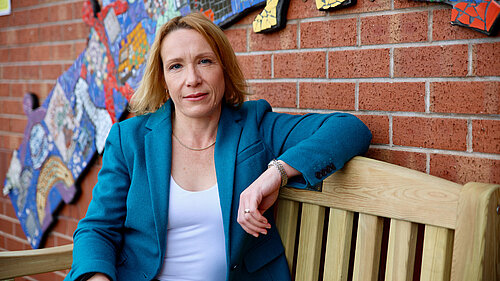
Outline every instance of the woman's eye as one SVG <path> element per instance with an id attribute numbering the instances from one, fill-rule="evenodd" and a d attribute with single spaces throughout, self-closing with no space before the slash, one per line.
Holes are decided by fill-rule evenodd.
<path id="1" fill-rule="evenodd" d="M 179 64 L 174 64 L 170 66 L 169 65 L 169 70 L 173 70 L 180 69 L 182 66 Z"/>
<path id="2" fill-rule="evenodd" d="M 201 59 L 200 62 L 202 64 L 208 64 L 212 63 L 212 60 L 210 59 Z"/>

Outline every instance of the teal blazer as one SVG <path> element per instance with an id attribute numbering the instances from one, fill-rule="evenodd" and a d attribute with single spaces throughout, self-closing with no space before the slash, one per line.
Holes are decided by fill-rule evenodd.
<path id="1" fill-rule="evenodd" d="M 291 280 L 281 241 L 272 217 L 272 208 L 265 213 L 272 226 L 267 235 L 261 235 L 257 238 L 246 233 L 236 221 L 240 193 L 254 181 L 267 167 L 268 162 L 274 158 L 282 160 L 301 172 L 302 176 L 295 177 L 289 180 L 289 185 L 298 188 L 314 188 L 318 183 L 344 165 L 352 157 L 366 152 L 371 139 L 371 133 L 361 121 L 352 115 L 343 113 L 296 115 L 274 113 L 267 102 L 262 100 L 246 102 L 238 109 L 223 105 L 215 147 L 215 164 L 223 221 L 227 258 L 227 280 Z M 171 168 L 171 114 L 174 109 L 173 103 L 169 101 L 154 113 L 135 117 L 113 125 L 106 141 L 103 162 L 86 216 L 79 223 L 74 235 L 73 266 L 65 280 L 74 280 L 87 272 L 103 272 L 114 280 L 152 280 L 161 270 L 166 248 L 166 243 L 169 194 L 169 179 Z"/>

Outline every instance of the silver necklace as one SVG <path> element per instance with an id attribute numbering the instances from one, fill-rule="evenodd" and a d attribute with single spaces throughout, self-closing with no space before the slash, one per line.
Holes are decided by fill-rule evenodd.
<path id="1" fill-rule="evenodd" d="M 201 148 L 193 148 L 188 146 L 181 142 L 179 138 L 174 134 L 172 132 L 173 137 L 178 141 L 180 145 L 190 150 L 195 151 L 202 151 L 207 149 L 215 145 L 216 141 L 215 141 L 211 144 L 205 147 Z"/>

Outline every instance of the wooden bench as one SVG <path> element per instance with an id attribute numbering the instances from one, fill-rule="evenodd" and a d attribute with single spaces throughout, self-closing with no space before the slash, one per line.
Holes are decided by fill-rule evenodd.
<path id="1" fill-rule="evenodd" d="M 362 157 L 356 157 L 341 170 L 324 181 L 321 192 L 283 188 L 277 210 L 277 226 L 282 236 L 286 255 L 293 275 L 297 281 L 318 280 L 354 280 L 358 281 L 385 280 L 418 280 L 489 281 L 500 280 L 500 185 L 477 183 L 461 185 L 406 168 Z M 0 280 L 15 277 L 66 269 L 71 266 L 72 244 L 48 249 L 6 252 L 0 253 Z"/>

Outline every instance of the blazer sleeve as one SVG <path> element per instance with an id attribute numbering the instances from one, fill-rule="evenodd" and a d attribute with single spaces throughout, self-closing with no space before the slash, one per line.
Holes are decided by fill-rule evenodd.
<path id="1" fill-rule="evenodd" d="M 88 208 L 87 214 L 79 223 L 74 235 L 73 265 L 69 275 L 69 280 L 73 280 L 77 279 L 84 274 L 91 272 L 100 272 L 109 276 L 112 280 L 116 280 L 116 262 L 118 250 L 121 243 L 122 237 L 121 232 L 126 214 L 126 199 L 130 183 L 130 179 L 122 149 L 119 124 L 115 123 L 112 127 L 108 135 L 103 156 L 103 164 L 98 175 L 98 181 L 93 190 L 92 200 Z"/>
<path id="2" fill-rule="evenodd" d="M 372 136 L 370 131 L 365 124 L 352 114 L 342 113 L 295 115 L 271 112 L 269 103 L 260 100 L 263 111 L 260 129 L 266 143 L 276 158 L 285 162 L 302 173 L 302 176 L 291 178 L 288 185 L 299 188 L 312 188 L 330 175 L 343 167 L 345 163 L 355 156 L 364 154 L 368 149 Z"/>

